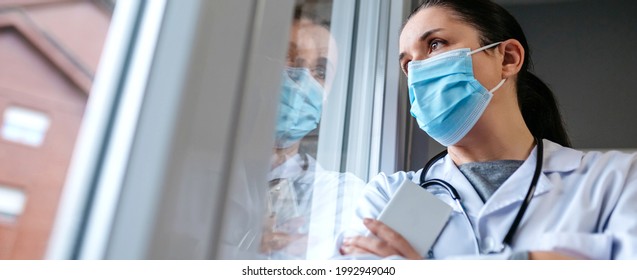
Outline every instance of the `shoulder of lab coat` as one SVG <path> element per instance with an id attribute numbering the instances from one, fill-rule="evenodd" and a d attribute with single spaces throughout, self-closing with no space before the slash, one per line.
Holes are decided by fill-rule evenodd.
<path id="1" fill-rule="evenodd" d="M 582 210 L 580 219 L 595 219 L 586 214 L 593 213 L 598 215 L 594 234 L 586 238 L 577 238 L 568 233 L 557 234 L 554 239 L 583 240 L 575 246 L 602 246 L 605 242 L 610 249 L 609 259 L 637 259 L 637 154 L 629 154 L 616 151 L 602 152 L 595 151 L 589 152 L 579 152 L 579 162 L 573 149 L 562 147 L 554 143 L 550 143 L 550 147 L 554 149 L 554 154 L 549 159 L 547 165 L 556 167 L 562 165 L 570 165 L 570 170 L 562 171 L 559 175 L 565 188 L 559 190 L 567 195 L 577 193 L 578 202 Z M 600 258 L 605 256 L 596 256 Z"/>
<path id="2" fill-rule="evenodd" d="M 617 151 L 603 152 L 594 151 L 584 152 L 562 146 L 544 139 L 543 175 L 540 179 L 534 198 L 537 208 L 528 214 L 526 228 L 515 238 L 518 249 L 523 249 L 560 252 L 576 257 L 595 259 L 637 259 L 637 203 L 637 163 L 637 155 L 622 153 Z"/>

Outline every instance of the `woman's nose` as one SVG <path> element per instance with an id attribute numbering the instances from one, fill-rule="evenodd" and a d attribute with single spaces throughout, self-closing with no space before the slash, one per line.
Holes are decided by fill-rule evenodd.
<path id="1" fill-rule="evenodd" d="M 415 51 L 410 54 L 411 58 L 411 61 L 415 61 L 424 60 L 427 58 L 427 54 L 425 52 L 419 51 Z"/>

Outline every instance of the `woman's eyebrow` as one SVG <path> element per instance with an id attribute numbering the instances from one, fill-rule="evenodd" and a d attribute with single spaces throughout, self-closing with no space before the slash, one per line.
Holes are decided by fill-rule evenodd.
<path id="1" fill-rule="evenodd" d="M 429 36 L 440 31 L 445 30 L 442 28 L 434 28 L 436 29 L 432 29 L 425 32 L 420 36 L 418 40 L 419 42 L 426 41 Z M 405 55 L 405 52 L 401 52 L 399 55 L 399 61 L 403 59 Z"/>
<path id="2" fill-rule="evenodd" d="M 443 28 L 437 28 L 425 32 L 419 37 L 419 41 L 424 41 L 430 36 L 433 34 L 443 30 Z"/>

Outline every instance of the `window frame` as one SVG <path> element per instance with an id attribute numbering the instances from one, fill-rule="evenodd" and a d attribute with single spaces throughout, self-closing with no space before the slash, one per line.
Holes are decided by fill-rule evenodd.
<path id="1" fill-rule="evenodd" d="M 266 181 L 273 139 L 254 135 L 269 135 L 274 131 L 281 71 L 283 70 L 294 0 L 189 1 L 118 1 L 77 143 L 47 254 L 50 259 L 237 259 L 256 258 L 265 196 L 263 185 Z M 403 167 L 401 145 L 405 140 L 404 124 L 406 88 L 396 60 L 392 55 L 397 48 L 397 34 L 393 31 L 401 26 L 409 0 L 374 1 L 339 1 L 344 9 L 335 9 L 331 19 L 351 27 L 350 34 L 333 31 L 336 38 L 351 36 L 344 43 L 343 62 L 346 79 L 333 87 L 350 92 L 372 92 L 371 96 L 355 95 L 334 101 L 337 114 L 323 114 L 324 127 L 335 125 L 335 136 L 320 134 L 317 160 L 328 170 L 351 172 L 365 180 L 381 171 L 392 172 Z M 230 235 L 236 212 L 228 202 L 239 191 L 248 191 L 254 200 L 247 214 L 253 223 L 251 243 L 235 248 L 224 246 L 224 236 Z M 197 222 L 184 222 L 183 218 L 195 211 Z"/>

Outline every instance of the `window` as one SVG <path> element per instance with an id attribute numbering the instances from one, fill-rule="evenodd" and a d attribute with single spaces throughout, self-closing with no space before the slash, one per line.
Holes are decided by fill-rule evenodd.
<path id="1" fill-rule="evenodd" d="M 111 17 L 112 9 L 101 1 L 33 1 L 5 1 L 0 6 L 0 85 L 0 171 L 0 259 L 39 259 L 44 257 L 64 186 L 67 173 L 99 60 Z"/>
<path id="2" fill-rule="evenodd" d="M 104 54 L 87 107 L 87 112 L 70 169 L 47 256 L 51 258 L 108 259 L 320 259 L 330 256 L 332 240 L 349 222 L 357 198 L 370 175 L 396 166 L 395 148 L 382 149 L 383 143 L 396 142 L 400 134 L 396 119 L 399 95 L 392 94 L 398 87 L 398 71 L 397 61 L 387 55 L 397 42 L 389 30 L 401 25 L 406 7 L 403 1 L 329 1 L 325 0 L 287 1 L 158 1 L 117 1 Z M 50 115 L 51 131 L 55 125 L 55 115 Z"/>
<path id="3" fill-rule="evenodd" d="M 18 217 L 23 213 L 26 200 L 26 196 L 24 192 L 20 189 L 15 187 L 0 185 L 0 221 L 6 224 L 10 224 L 15 223 Z"/>
<path id="4" fill-rule="evenodd" d="M 43 113 L 19 107 L 10 107 L 5 110 L 4 119 L 2 126 L 2 136 L 5 140 L 23 144 L 35 147 L 41 146 L 50 125 L 50 119 Z"/>

